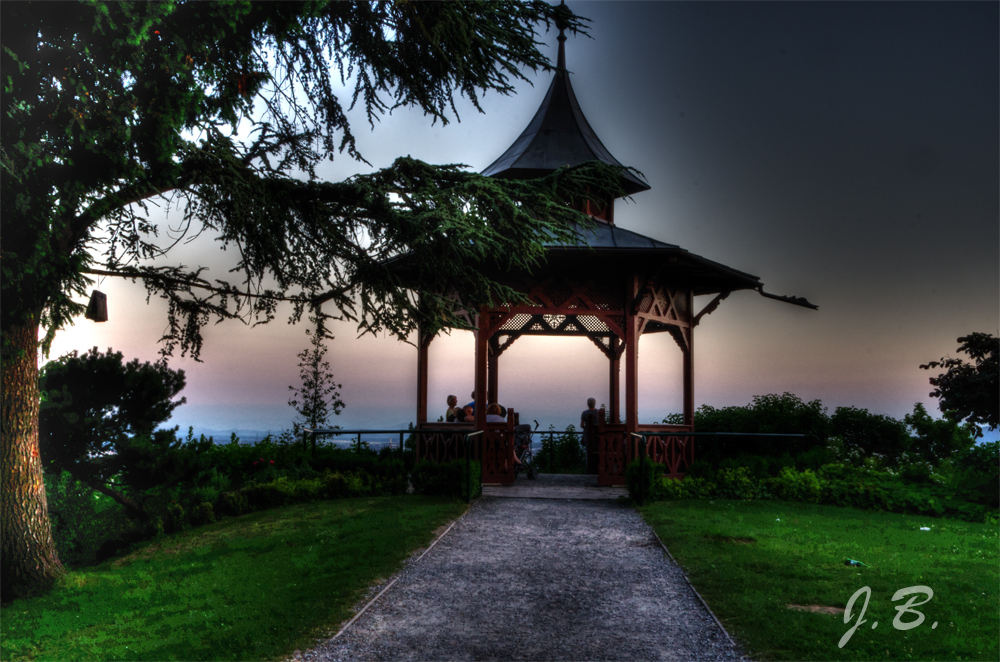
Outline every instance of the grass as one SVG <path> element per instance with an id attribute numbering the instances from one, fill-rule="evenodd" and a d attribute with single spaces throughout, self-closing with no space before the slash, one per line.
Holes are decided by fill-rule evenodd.
<path id="1" fill-rule="evenodd" d="M 57 589 L 45 597 L 13 602 L 2 609 L 0 656 L 5 660 L 272 660 L 313 645 L 316 638 L 332 635 L 373 583 L 394 573 L 412 551 L 431 542 L 435 530 L 464 512 L 464 504 L 438 498 L 410 496 L 349 499 L 315 502 L 242 516 L 162 539 L 121 558 L 69 575 Z"/>
<path id="2" fill-rule="evenodd" d="M 664 501 L 640 509 L 725 627 L 755 660 L 1000 660 L 1000 576 L 997 526 L 784 501 Z M 845 608 L 852 595 L 867 585 L 872 589 L 864 620 L 841 649 L 837 643 L 857 622 L 866 598 L 859 597 L 846 624 L 843 612 L 817 613 L 792 609 L 787 605 Z M 923 623 L 904 631 L 893 626 L 897 610 L 914 597 L 912 609 L 925 615 Z M 933 589 L 933 597 L 921 606 L 927 595 L 916 594 L 892 601 L 898 589 L 923 585 Z M 899 615 L 903 624 L 919 620 L 913 612 Z M 845 567 L 845 559 L 861 560 L 867 567 Z"/>

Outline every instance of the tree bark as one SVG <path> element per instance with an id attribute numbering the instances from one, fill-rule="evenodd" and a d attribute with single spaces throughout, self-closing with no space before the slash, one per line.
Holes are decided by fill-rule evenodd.
<path id="1" fill-rule="evenodd" d="M 4 330 L 4 355 L 0 375 L 2 379 L 2 400 L 0 447 L 0 493 L 0 599 L 5 602 L 44 593 L 50 590 L 65 571 L 58 557 L 51 531 L 38 442 L 39 393 L 38 388 L 38 315 L 33 315 L 28 323 Z"/>

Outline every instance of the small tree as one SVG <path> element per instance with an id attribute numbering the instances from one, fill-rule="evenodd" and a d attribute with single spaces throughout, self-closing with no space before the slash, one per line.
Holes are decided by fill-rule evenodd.
<path id="1" fill-rule="evenodd" d="M 965 421 L 975 424 L 975 435 L 980 438 L 983 434 L 979 425 L 987 425 L 992 431 L 1000 425 L 1000 346 L 1000 339 L 987 333 L 974 333 L 957 339 L 960 344 L 958 351 L 969 355 L 973 362 L 966 362 L 959 358 L 944 358 L 921 365 L 921 369 L 945 368 L 945 372 L 929 379 L 930 384 L 936 388 L 928 395 L 939 398 L 939 408 L 947 419 L 957 422 Z"/>
<path id="2" fill-rule="evenodd" d="M 336 382 L 330 364 L 326 359 L 327 348 L 324 341 L 328 336 L 332 341 L 333 337 L 326 335 L 321 318 L 312 318 L 317 324 L 315 331 L 311 330 L 305 332 L 311 337 L 310 348 L 298 353 L 301 382 L 301 386 L 290 385 L 289 389 L 294 393 L 287 403 L 298 413 L 298 419 L 293 423 L 296 431 L 303 427 L 314 429 L 328 427 L 331 417 L 339 415 L 346 405 L 340 398 L 341 384 Z"/>
<path id="3" fill-rule="evenodd" d="M 175 429 L 158 429 L 186 399 L 174 399 L 185 386 L 184 371 L 170 369 L 164 361 L 140 363 L 137 359 L 124 364 L 122 353 L 110 350 L 102 354 L 96 347 L 81 356 L 74 351 L 46 365 L 39 376 L 39 389 L 42 394 L 39 442 L 42 465 L 47 472 L 67 471 L 78 481 L 118 502 L 132 519 L 149 520 L 144 504 L 145 493 L 151 489 L 173 484 L 204 468 L 200 445 L 185 446 L 176 436 Z"/>
<path id="4" fill-rule="evenodd" d="M 891 466 L 897 466 L 902 453 L 911 451 L 913 440 L 908 431 L 906 423 L 883 414 L 874 414 L 865 409 L 847 406 L 837 408 L 831 418 L 832 434 L 842 439 L 845 451 L 858 457 L 881 456 L 881 461 Z"/>
<path id="5" fill-rule="evenodd" d="M 911 451 L 916 452 L 925 460 L 937 465 L 939 461 L 971 448 L 975 442 L 975 435 L 979 430 L 977 426 L 969 424 L 963 424 L 947 419 L 934 419 L 926 410 L 922 403 L 915 403 L 913 414 L 905 414 L 903 421 L 912 431 Z"/>

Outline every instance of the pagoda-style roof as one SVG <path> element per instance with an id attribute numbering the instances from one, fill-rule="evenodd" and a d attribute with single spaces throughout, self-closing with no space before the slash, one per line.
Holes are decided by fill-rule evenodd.
<path id="1" fill-rule="evenodd" d="M 481 173 L 486 176 L 516 179 L 530 179 L 543 176 L 561 167 L 576 165 L 595 160 L 614 166 L 624 167 L 604 146 L 583 114 L 570 82 L 569 72 L 565 69 L 564 36 L 561 31 L 556 72 L 541 105 L 532 120 L 514 143 L 495 161 Z M 651 187 L 630 170 L 623 170 L 621 183 L 626 196 L 647 190 Z"/>
<path id="2" fill-rule="evenodd" d="M 591 214 L 591 219 L 574 225 L 575 237 L 569 241 L 543 240 L 546 251 L 546 263 L 533 274 L 515 274 L 497 271 L 495 266 L 487 264 L 479 266 L 491 276 L 502 280 L 527 277 L 539 282 L 556 274 L 607 283 L 625 283 L 625 275 L 644 273 L 689 291 L 694 295 L 718 295 L 723 299 L 732 291 L 755 290 L 765 297 L 809 308 L 817 308 L 803 298 L 772 295 L 764 291 L 760 278 L 689 252 L 677 245 L 660 241 L 614 225 L 612 217 L 604 218 Z M 540 107 L 526 129 L 503 155 L 483 171 L 482 175 L 500 178 L 530 179 L 543 176 L 561 167 L 597 160 L 613 166 L 624 168 L 603 145 L 584 116 L 572 88 L 565 65 L 564 32 L 561 27 L 556 73 Z M 415 278 L 411 253 L 390 259 L 386 263 L 406 280 Z M 623 169 L 621 184 L 627 196 L 651 187 L 632 171 Z"/>

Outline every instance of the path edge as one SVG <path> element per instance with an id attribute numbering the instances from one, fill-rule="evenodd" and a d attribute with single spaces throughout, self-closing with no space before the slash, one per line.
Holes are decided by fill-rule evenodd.
<path id="1" fill-rule="evenodd" d="M 331 642 L 335 640 L 342 634 L 357 620 L 398 581 L 405 567 L 397 572 L 395 577 L 375 596 L 361 609 L 334 635 L 327 641 Z M 468 509 L 451 523 L 446 530 L 437 537 L 423 552 L 420 556 L 407 566 L 415 564 L 422 560 L 441 539 L 447 535 L 458 522 L 468 514 L 472 507 L 479 500 L 478 498 L 470 504 Z"/>
<path id="2" fill-rule="evenodd" d="M 687 584 L 698 598 L 713 619 L 725 635 L 732 645 L 741 655 L 745 655 L 742 646 L 739 646 L 716 616 L 710 607 L 690 581 L 685 570 L 672 555 L 657 533 L 652 525 L 650 525 L 653 534 L 662 549 L 681 572 L 684 579 Z"/>

